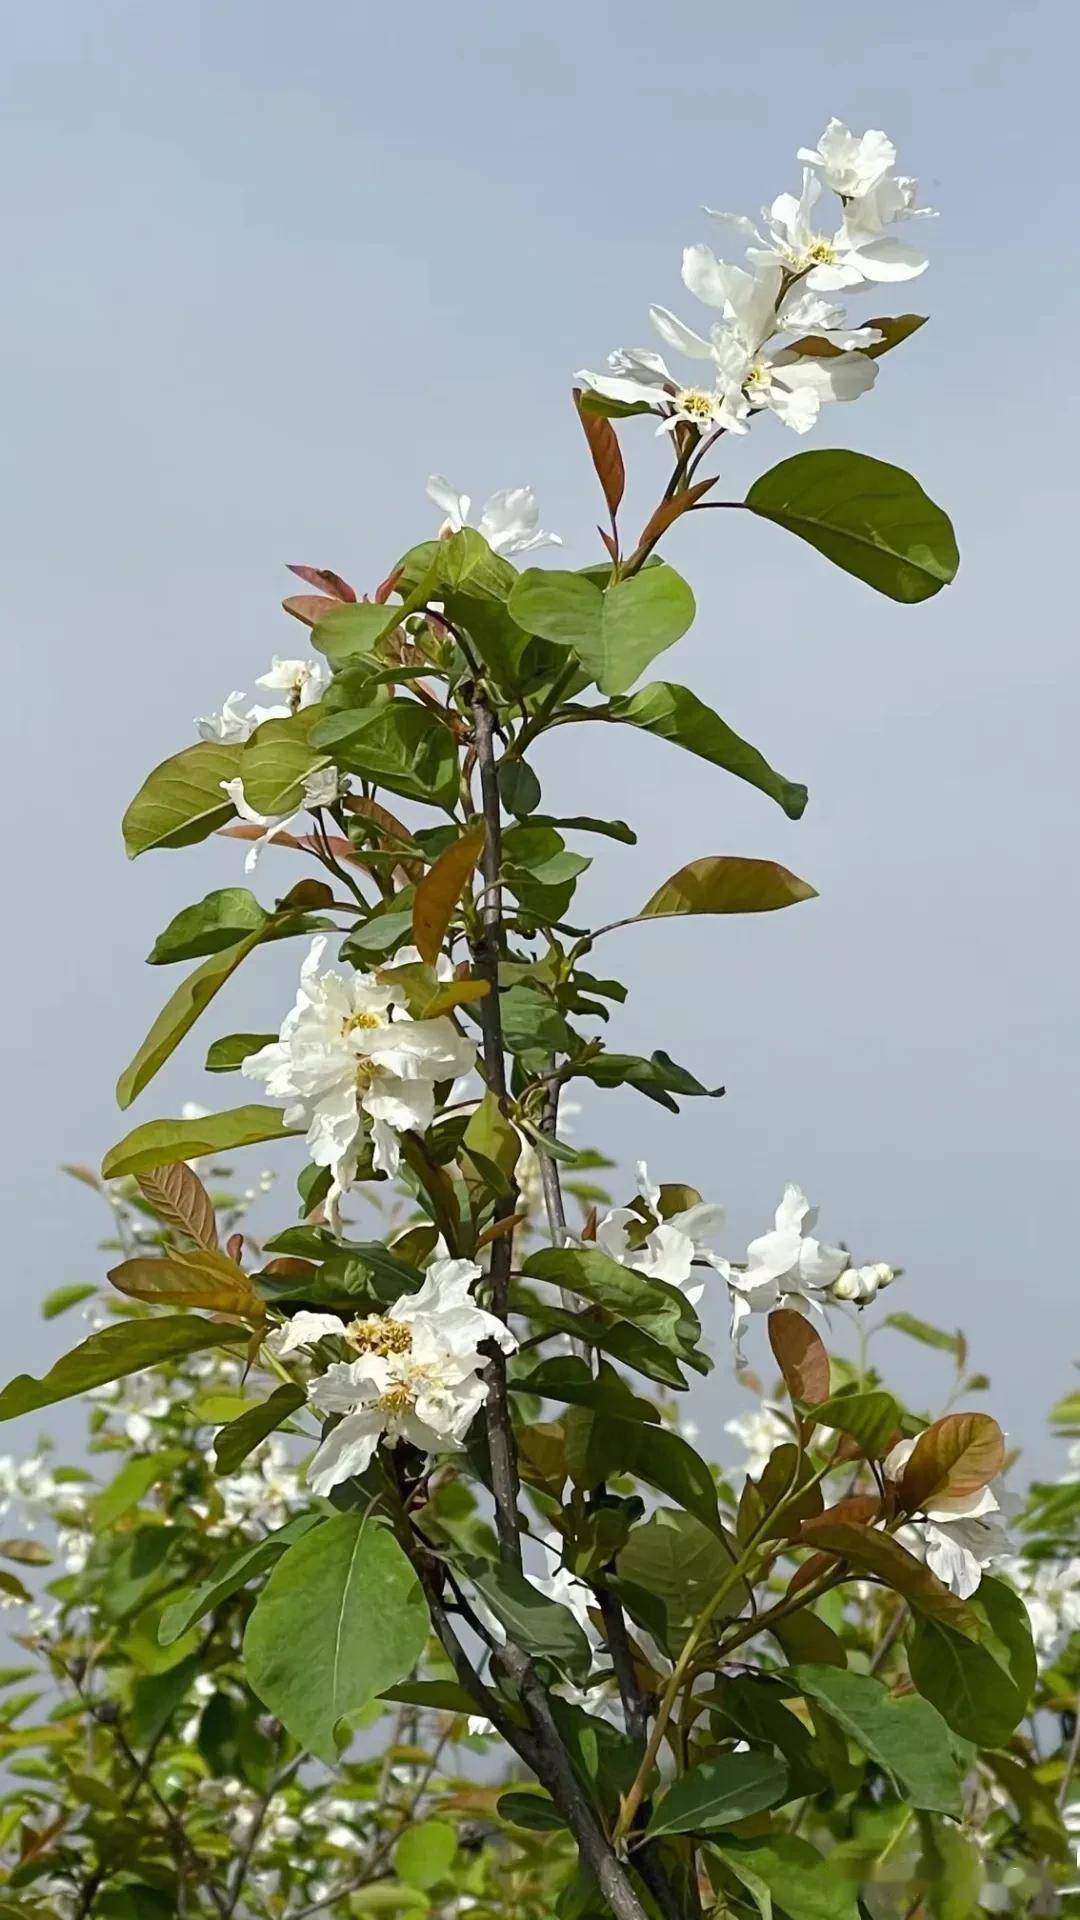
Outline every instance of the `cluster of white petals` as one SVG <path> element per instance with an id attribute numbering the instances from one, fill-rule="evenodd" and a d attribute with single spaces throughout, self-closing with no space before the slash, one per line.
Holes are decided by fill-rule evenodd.
<path id="1" fill-rule="evenodd" d="M 637 1163 L 638 1204 L 611 1209 L 596 1225 L 595 1244 L 624 1266 L 680 1289 L 693 1305 L 701 1299 L 709 1269 L 720 1275 L 728 1285 L 731 1308 L 731 1334 L 738 1364 L 743 1365 L 742 1338 L 749 1317 L 783 1305 L 803 1312 L 834 1302 L 865 1306 L 896 1277 L 886 1262 L 852 1266 L 847 1251 L 820 1242 L 812 1233 L 817 1214 L 802 1189 L 792 1183 L 786 1186 L 770 1231 L 750 1242 L 744 1262 L 731 1262 L 714 1244 L 724 1225 L 724 1208 L 704 1201 L 665 1215 L 662 1188 L 651 1184 L 645 1162 Z"/>
<path id="2" fill-rule="evenodd" d="M 749 240 L 746 268 L 725 263 L 701 243 L 684 250 L 682 276 L 688 291 L 718 315 L 704 337 L 663 307 L 652 306 L 649 317 L 665 345 L 702 365 L 702 378 L 693 384 L 675 377 L 659 354 L 649 349 L 621 349 L 610 356 L 606 373 L 579 372 L 577 377 L 596 393 L 619 404 L 646 408 L 661 415 L 659 432 L 671 432 L 684 421 L 707 433 L 720 430 L 744 434 L 753 415 L 769 410 L 794 432 L 805 433 L 814 425 L 824 402 L 855 400 L 875 383 L 878 362 L 865 351 L 882 342 L 882 332 L 871 326 L 850 326 L 843 310 L 822 295 L 911 279 L 926 270 L 927 256 L 887 230 L 896 223 L 929 211 L 916 208 L 917 182 L 894 172 L 896 150 L 884 134 L 873 130 L 858 137 L 832 119 L 815 149 L 799 149 L 804 165 L 800 195 L 780 194 L 762 214 L 762 229 L 746 218 L 707 210 Z M 840 196 L 840 219 L 832 231 L 820 231 L 815 221 L 823 186 Z"/>
<path id="3" fill-rule="evenodd" d="M 198 718 L 194 722 L 200 738 L 225 744 L 241 744 L 247 741 L 258 726 L 271 719 L 285 718 L 320 701 L 331 677 L 329 663 L 312 658 L 302 659 L 283 658 L 275 655 L 267 672 L 256 680 L 256 685 L 283 694 L 285 700 L 271 705 L 253 705 L 243 711 L 240 704 L 246 696 L 240 691 L 233 689 L 218 712 Z"/>
<path id="4" fill-rule="evenodd" d="M 247 801 L 242 778 L 238 776 L 220 783 L 240 819 L 263 830 L 252 843 L 245 858 L 244 869 L 249 873 L 254 870 L 265 848 L 300 822 L 300 812 L 277 815 L 264 815 Z M 348 783 L 333 765 L 315 769 L 302 780 L 302 796 L 304 807 L 313 811 L 334 805 Z"/>
<path id="5" fill-rule="evenodd" d="M 1000 1476 L 972 1495 L 936 1496 L 933 1505 L 925 1509 L 925 1522 L 902 1530 L 900 1538 L 906 1546 L 921 1551 L 930 1570 L 959 1598 L 968 1598 L 978 1589 L 984 1569 L 1008 1556 L 1010 1548 L 1006 1525 L 1022 1504 L 1016 1496 L 1006 1491 Z M 883 1468 L 887 1479 L 898 1482 L 917 1442 L 914 1437 L 898 1442 L 886 1457 Z"/>
<path id="6" fill-rule="evenodd" d="M 509 1353 L 518 1343 L 500 1319 L 475 1305 L 471 1290 L 482 1271 L 470 1261 L 446 1258 L 433 1262 L 419 1291 L 399 1297 L 383 1315 L 369 1315 L 345 1326 L 338 1316 L 306 1311 L 297 1314 L 267 1342 L 280 1359 L 309 1350 L 325 1339 L 343 1341 L 356 1357 L 335 1361 L 308 1384 L 309 1399 L 319 1414 L 342 1416 L 323 1440 L 308 1469 L 308 1481 L 319 1496 L 366 1469 L 381 1439 L 392 1446 L 402 1440 L 426 1452 L 457 1450 L 487 1395 L 481 1343 L 493 1342 Z"/>
<path id="7" fill-rule="evenodd" d="M 711 1267 L 726 1277 L 730 1269 L 711 1241 L 723 1227 L 725 1218 L 723 1207 L 702 1202 L 664 1217 L 661 1213 L 661 1190 L 650 1182 L 645 1161 L 637 1163 L 638 1207 L 615 1207 L 597 1223 L 595 1245 L 622 1265 L 680 1289 L 694 1305 L 704 1292 L 704 1280 L 694 1277 L 694 1265 Z"/>
<path id="8" fill-rule="evenodd" d="M 286 1101 L 285 1122 L 290 1127 L 305 1127 L 309 1154 L 316 1165 L 330 1168 L 333 1179 L 328 1204 L 331 1211 L 355 1178 L 366 1120 L 371 1125 L 374 1167 L 392 1177 L 400 1164 L 399 1134 L 412 1130 L 423 1134 L 435 1116 L 435 1084 L 450 1081 L 472 1069 L 477 1052 L 447 1015 L 413 1020 L 406 1009 L 404 989 L 367 973 L 322 968 L 328 938 L 317 935 L 302 966 L 297 1000 L 282 1024 L 279 1039 L 243 1060 L 244 1076 L 263 1082 L 268 1096 Z M 400 949 L 390 967 L 419 959 L 415 948 Z"/>
<path id="9" fill-rule="evenodd" d="M 475 527 L 494 552 L 504 555 L 527 552 L 548 546 L 561 546 L 561 537 L 541 529 L 538 504 L 532 487 L 523 487 L 497 490 L 483 505 Z M 444 476 L 432 474 L 428 479 L 426 489 L 428 496 L 446 517 L 440 529 L 441 534 L 457 533 L 470 523 L 471 496 L 458 492 Z"/>
<path id="10" fill-rule="evenodd" d="M 1028 1615 L 1037 1656 L 1042 1669 L 1052 1666 L 1080 1631 L 1080 1557 L 1073 1556 L 1063 1561 L 1052 1559 L 1036 1562 L 1021 1558 L 1010 1559 L 1003 1568 L 1024 1602 Z"/>

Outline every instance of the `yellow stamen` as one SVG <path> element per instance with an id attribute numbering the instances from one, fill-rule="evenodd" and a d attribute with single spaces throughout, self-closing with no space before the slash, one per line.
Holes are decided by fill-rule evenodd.
<path id="1" fill-rule="evenodd" d="M 412 1344 L 412 1329 L 408 1324 L 385 1317 L 371 1315 L 355 1319 L 346 1329 L 346 1337 L 350 1344 L 359 1351 L 375 1353 L 383 1356 L 408 1352 Z"/>
<path id="2" fill-rule="evenodd" d="M 381 1027 L 384 1023 L 380 1015 L 371 1011 L 361 1011 L 353 1014 L 344 1022 L 343 1032 L 347 1034 L 357 1030 L 370 1031 Z"/>

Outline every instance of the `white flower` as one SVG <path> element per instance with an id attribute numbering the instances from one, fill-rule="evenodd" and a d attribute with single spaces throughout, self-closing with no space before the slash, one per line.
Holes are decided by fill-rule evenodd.
<path id="1" fill-rule="evenodd" d="M 896 148 L 882 131 L 872 129 L 859 136 L 853 135 L 845 125 L 834 117 L 829 120 L 816 148 L 800 148 L 796 157 L 817 170 L 825 184 L 840 196 L 847 198 L 864 195 L 879 185 L 896 163 Z"/>
<path id="2" fill-rule="evenodd" d="M 893 1268 L 886 1263 L 872 1263 L 867 1265 L 846 1268 L 829 1289 L 830 1299 L 839 1302 L 849 1302 L 861 1307 L 872 1301 L 878 1292 L 891 1284 L 896 1277 Z"/>
<path id="3" fill-rule="evenodd" d="M 380 1439 L 393 1446 L 402 1439 L 428 1453 L 456 1449 L 487 1395 L 480 1344 L 494 1340 L 506 1353 L 516 1348 L 516 1338 L 498 1318 L 475 1305 L 470 1291 L 481 1270 L 467 1260 L 446 1259 L 433 1262 L 418 1293 L 401 1296 L 383 1316 L 373 1315 L 356 1320 L 347 1327 L 330 1315 L 303 1315 L 308 1343 L 330 1331 L 343 1338 L 359 1355 L 352 1361 L 335 1363 L 309 1386 L 309 1399 L 320 1412 L 345 1416 L 323 1441 L 308 1469 L 309 1482 L 319 1496 L 366 1468 Z"/>
<path id="4" fill-rule="evenodd" d="M 765 234 L 756 234 L 758 245 L 748 248 L 748 258 L 759 265 L 776 265 L 804 279 L 807 287 L 817 292 L 859 287 L 865 284 L 902 282 L 922 275 L 929 263 L 925 253 L 884 233 L 884 227 L 896 218 L 910 215 L 915 182 L 888 182 L 846 208 L 840 227 L 831 234 L 819 232 L 813 217 L 821 192 L 820 182 L 809 169 L 804 169 L 801 195 L 780 194 L 764 214 Z"/>
<path id="5" fill-rule="evenodd" d="M 750 415 L 769 409 L 794 431 L 805 432 L 815 423 L 822 402 L 853 400 L 872 386 L 877 376 L 877 364 L 857 349 L 875 344 L 881 337 L 877 329 L 847 329 L 843 312 L 797 288 L 783 294 L 784 270 L 780 265 L 761 261 L 753 272 L 721 262 L 706 245 L 685 249 L 682 274 L 689 291 L 722 314 L 704 338 L 663 307 L 650 308 L 650 318 L 666 345 L 706 365 L 713 385 L 681 386 L 659 356 L 639 349 L 610 356 L 611 376 L 581 371 L 577 376 L 601 395 L 625 404 L 641 404 L 662 415 L 660 432 L 669 432 L 682 420 L 707 431 L 717 428 L 744 434 Z M 820 338 L 838 351 L 825 357 L 799 354 L 784 337 Z"/>
<path id="6" fill-rule="evenodd" d="M 262 835 L 251 843 L 244 862 L 245 873 L 254 871 L 265 848 L 283 833 L 289 832 L 300 820 L 299 812 L 274 816 L 264 815 L 250 805 L 246 798 L 242 778 L 238 776 L 219 783 L 230 799 L 237 814 L 245 821 L 264 828 Z M 302 784 L 304 806 L 314 809 L 333 805 L 342 790 L 342 778 L 335 767 L 328 766 L 306 775 Z"/>
<path id="7" fill-rule="evenodd" d="M 302 787 L 304 803 L 308 810 L 333 806 L 341 795 L 343 788 L 347 783 L 336 767 L 330 765 L 314 771 L 305 777 Z"/>
<path id="8" fill-rule="evenodd" d="M 290 830 L 298 818 L 297 814 L 273 816 L 264 815 L 249 804 L 246 798 L 242 777 L 237 777 L 218 783 L 231 801 L 236 812 L 242 820 L 265 829 L 260 837 L 251 843 L 244 862 L 244 871 L 250 873 L 255 869 L 265 848 L 281 833 Z"/>
<path id="9" fill-rule="evenodd" d="M 999 1477 L 973 1495 L 935 1496 L 933 1506 L 925 1508 L 926 1526 L 904 1529 L 906 1542 L 922 1546 L 926 1563 L 942 1582 L 961 1599 L 969 1598 L 978 1588 L 984 1567 L 1008 1554 L 1009 1544 L 1005 1521 L 1018 1510 L 1020 1502 L 1005 1489 Z M 897 1483 L 916 1445 L 915 1437 L 897 1442 L 883 1462 L 885 1477 Z"/>
<path id="10" fill-rule="evenodd" d="M 1018 1590 L 1028 1612 L 1035 1647 L 1041 1667 L 1050 1667 L 1066 1649 L 1074 1635 L 1080 1632 L 1080 1557 L 1074 1556 L 1063 1563 L 1053 1560 L 1034 1563 L 1025 1559 L 1010 1559 L 1001 1568 Z"/>
<path id="11" fill-rule="evenodd" d="M 548 545 L 562 545 L 561 537 L 544 531 L 539 524 L 539 509 L 532 487 L 501 489 L 489 497 L 482 508 L 477 529 L 495 553 L 506 554 L 532 551 Z M 427 495 L 446 515 L 442 531 L 459 532 L 467 525 L 471 502 L 470 496 L 460 493 L 441 475 L 430 475 L 426 485 Z"/>
<path id="12" fill-rule="evenodd" d="M 710 1266 L 728 1278 L 728 1263 L 712 1246 L 713 1237 L 724 1227 L 724 1210 L 720 1206 L 702 1202 L 664 1218 L 660 1212 L 660 1189 L 650 1183 L 645 1162 L 637 1163 L 638 1192 L 647 1212 L 647 1220 L 637 1208 L 614 1208 L 597 1224 L 595 1245 L 622 1265 L 646 1276 L 666 1282 L 683 1292 L 691 1304 L 696 1304 L 705 1289 L 701 1281 L 689 1285 L 695 1264 Z M 640 1229 L 644 1223 L 649 1228 L 641 1245 L 630 1245 L 631 1229 Z"/>
<path id="13" fill-rule="evenodd" d="M 729 1271 L 732 1310 L 731 1335 L 741 1361 L 740 1342 L 747 1318 L 754 1312 L 767 1312 L 782 1302 L 801 1310 L 829 1292 L 849 1263 L 845 1251 L 824 1245 L 805 1231 L 816 1223 L 816 1213 L 800 1188 L 788 1183 L 775 1214 L 773 1230 L 749 1243 L 746 1267 Z"/>
<path id="14" fill-rule="evenodd" d="M 380 984 L 373 974 L 320 971 L 327 944 L 326 936 L 317 936 L 301 969 L 298 998 L 282 1025 L 279 1039 L 244 1060 L 242 1070 L 246 1076 L 264 1082 L 268 1095 L 286 1100 L 285 1124 L 307 1127 L 307 1143 L 313 1162 L 332 1169 L 331 1205 L 352 1183 L 357 1167 L 363 1115 L 373 1121 L 374 1167 L 393 1177 L 401 1160 L 397 1135 L 410 1130 L 423 1133 L 435 1117 L 435 1086 L 473 1068 L 476 1050 L 446 1015 L 424 1020 L 409 1019 L 401 987 Z"/>
<path id="15" fill-rule="evenodd" d="M 239 689 L 231 692 L 219 712 L 196 719 L 194 723 L 201 739 L 228 744 L 243 744 L 259 726 L 269 719 L 288 718 L 295 712 L 318 702 L 331 678 L 331 671 L 327 662 L 315 659 L 283 659 L 274 655 L 269 671 L 256 680 L 256 685 L 286 693 L 287 701 L 269 706 L 255 705 L 242 712 L 238 706 L 245 696 Z"/>
<path id="16" fill-rule="evenodd" d="M 201 739 L 228 744 L 240 744 L 246 742 L 254 730 L 255 723 L 250 714 L 239 712 L 237 704 L 245 698 L 241 690 L 233 690 L 228 696 L 220 710 L 210 715 L 196 718 L 194 724 Z"/>
<path id="17" fill-rule="evenodd" d="M 313 658 L 301 659 L 283 658 L 275 655 L 267 672 L 256 679 L 256 685 L 272 691 L 282 691 L 286 696 L 286 706 L 282 707 L 251 709 L 263 718 L 287 716 L 319 702 L 331 678 L 331 669 L 326 661 Z"/>
<path id="18" fill-rule="evenodd" d="M 746 1458 L 739 1465 L 744 1478 L 757 1478 L 764 1469 L 777 1445 L 791 1440 L 791 1431 L 771 1405 L 765 1403 L 761 1407 L 738 1416 L 725 1423 L 724 1431 L 736 1438 L 745 1450 Z"/>

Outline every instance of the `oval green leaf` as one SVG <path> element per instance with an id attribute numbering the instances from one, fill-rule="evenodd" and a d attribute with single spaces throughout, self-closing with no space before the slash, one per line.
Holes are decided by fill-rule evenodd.
<path id="1" fill-rule="evenodd" d="M 794 532 L 837 565 L 896 601 L 913 604 L 933 596 L 954 579 L 960 560 L 951 521 L 907 471 L 865 455 L 839 450 L 816 450 L 795 455 L 760 477 L 752 486 L 744 504 L 754 513 Z"/>

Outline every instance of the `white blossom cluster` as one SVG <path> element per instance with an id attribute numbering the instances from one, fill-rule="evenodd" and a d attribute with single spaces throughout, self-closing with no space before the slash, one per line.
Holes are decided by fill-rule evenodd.
<path id="1" fill-rule="evenodd" d="M 782 193 L 763 211 L 761 228 L 742 216 L 705 210 L 749 241 L 745 267 L 725 263 L 704 243 L 685 249 L 681 275 L 688 290 L 717 316 L 703 336 L 663 307 L 652 306 L 649 317 L 664 344 L 702 366 L 702 384 L 687 385 L 672 373 L 655 349 L 621 349 L 609 356 L 608 373 L 579 372 L 578 377 L 591 391 L 622 406 L 645 408 L 661 416 L 658 432 L 669 433 L 685 422 L 708 434 L 723 431 L 745 434 L 753 417 L 768 410 L 799 435 L 814 426 L 823 403 L 854 400 L 874 385 L 878 363 L 870 352 L 886 338 L 875 325 L 849 325 L 845 311 L 827 296 L 911 280 L 926 271 L 926 254 L 895 236 L 894 226 L 930 212 L 916 207 L 917 181 L 895 171 L 896 150 L 886 135 L 874 129 L 858 136 L 833 118 L 815 148 L 798 150 L 804 164 L 800 194 Z M 819 203 L 826 188 L 839 198 L 839 221 L 820 224 Z"/>
<path id="2" fill-rule="evenodd" d="M 611 1209 L 596 1225 L 596 1244 L 611 1257 L 634 1270 L 678 1288 L 693 1305 L 700 1301 L 710 1269 L 727 1283 L 731 1310 L 731 1331 L 737 1362 L 742 1365 L 741 1339 L 750 1316 L 784 1305 L 799 1311 L 819 1310 L 829 1303 L 866 1305 L 895 1278 L 893 1267 L 883 1262 L 854 1266 L 846 1250 L 819 1242 L 810 1231 L 816 1223 L 816 1212 L 800 1187 L 788 1183 L 774 1217 L 774 1228 L 750 1242 L 743 1262 L 731 1262 L 715 1245 L 725 1221 L 724 1207 L 704 1202 L 664 1215 L 662 1189 L 651 1182 L 645 1162 L 637 1163 L 637 1204 Z"/>
<path id="3" fill-rule="evenodd" d="M 241 744 L 247 741 L 258 726 L 271 719 L 285 718 L 320 701 L 330 679 L 330 668 L 325 660 L 284 658 L 275 655 L 267 672 L 256 679 L 256 685 L 285 695 L 282 701 L 269 705 L 255 704 L 242 711 L 240 704 L 246 698 L 242 691 L 233 690 L 217 712 L 196 719 L 194 723 L 201 739 L 226 744 Z"/>
<path id="4" fill-rule="evenodd" d="M 477 1051 L 447 1015 L 415 1020 L 408 1015 L 403 987 L 362 972 L 341 972 L 322 967 L 328 939 L 317 936 L 301 968 L 297 1000 L 282 1024 L 279 1039 L 244 1059 L 242 1073 L 263 1083 L 269 1096 L 286 1100 L 285 1124 L 306 1127 L 308 1150 L 316 1165 L 330 1168 L 333 1179 L 327 1206 L 332 1219 L 339 1200 L 355 1180 L 366 1128 L 370 1127 L 375 1169 L 393 1177 L 400 1163 L 399 1135 L 412 1129 L 423 1134 L 435 1116 L 435 1087 L 472 1070 Z M 419 961 L 416 947 L 403 947 L 392 957 L 390 968 Z M 453 971 L 444 959 L 440 978 Z"/>
<path id="5" fill-rule="evenodd" d="M 492 1340 L 508 1353 L 518 1344 L 502 1321 L 474 1304 L 471 1290 L 482 1271 L 467 1259 L 434 1260 L 419 1291 L 399 1298 L 384 1314 L 358 1318 L 346 1327 L 338 1316 L 301 1310 L 266 1342 L 279 1361 L 300 1352 L 312 1360 L 326 1341 L 355 1357 L 336 1359 L 308 1380 L 308 1399 L 321 1415 L 342 1415 L 323 1440 L 307 1471 L 311 1487 L 320 1496 L 367 1468 L 380 1439 L 393 1446 L 402 1440 L 430 1453 L 457 1449 L 487 1394 L 481 1343 Z"/>

